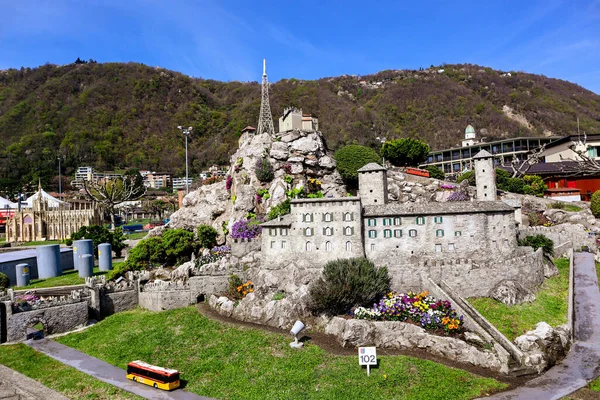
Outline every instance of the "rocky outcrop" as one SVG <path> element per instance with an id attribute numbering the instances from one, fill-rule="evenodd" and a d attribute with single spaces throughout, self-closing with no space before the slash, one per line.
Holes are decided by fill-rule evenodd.
<path id="1" fill-rule="evenodd" d="M 231 189 L 227 190 L 225 180 L 209 185 L 203 186 L 185 196 L 182 208 L 171 216 L 169 227 L 193 229 L 202 224 L 209 224 L 223 233 L 223 224 L 230 226 L 237 220 L 245 217 L 249 212 L 262 213 L 286 199 L 286 191 L 296 187 L 305 186 L 307 179 L 314 178 L 320 180 L 322 193 L 327 197 L 339 197 L 347 195 L 341 176 L 335 170 L 335 161 L 327 149 L 322 133 L 317 131 L 291 131 L 277 134 L 273 137 L 266 134 L 254 136 L 245 141 L 231 159 L 229 174 L 232 178 Z M 256 161 L 267 158 L 274 171 L 274 178 L 269 182 L 261 182 L 256 175 L 255 170 Z M 257 197 L 258 189 L 267 189 L 269 196 Z"/>
<path id="2" fill-rule="evenodd" d="M 527 302 L 531 302 L 535 300 L 535 295 L 529 290 L 524 287 L 519 283 L 512 280 L 504 280 L 496 285 L 490 292 L 491 297 L 505 304 L 510 306 Z"/>
<path id="3" fill-rule="evenodd" d="M 325 333 L 335 336 L 339 344 L 345 347 L 374 346 L 381 348 L 389 348 L 406 350 L 417 349 L 423 350 L 434 355 L 498 371 L 501 371 L 502 363 L 495 352 L 474 346 L 458 338 L 432 335 L 428 333 L 421 327 L 408 323 L 396 321 L 371 321 L 333 317 L 325 327 Z"/>
<path id="4" fill-rule="evenodd" d="M 544 371 L 554 365 L 564 357 L 568 351 L 570 344 L 570 334 L 569 329 L 565 324 L 555 329 L 545 322 L 541 322 L 537 324 L 535 329 L 524 334 L 516 338 L 514 342 L 525 354 L 524 365 L 534 369 L 539 373 Z"/>

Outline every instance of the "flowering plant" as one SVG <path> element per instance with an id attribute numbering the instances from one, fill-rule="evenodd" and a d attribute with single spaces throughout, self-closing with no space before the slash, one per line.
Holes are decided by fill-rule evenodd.
<path id="1" fill-rule="evenodd" d="M 26 294 L 19 295 L 15 297 L 13 303 L 13 307 L 17 309 L 21 308 L 24 309 L 28 309 L 40 301 L 40 297 L 36 295 L 35 291 L 28 291 L 24 293 Z"/>
<path id="2" fill-rule="evenodd" d="M 210 250 L 209 254 L 197 258 L 196 263 L 196 267 L 199 267 L 203 265 L 216 262 L 230 253 L 230 247 L 226 245 L 221 246 L 215 246 Z"/>
<path id="3" fill-rule="evenodd" d="M 226 190 L 231 190 L 233 182 L 233 179 L 229 174 L 226 179 Z"/>
<path id="4" fill-rule="evenodd" d="M 410 321 L 428 330 L 434 330 L 441 329 L 448 333 L 460 332 L 463 326 L 463 317 L 458 315 L 451 305 L 450 301 L 444 300 L 439 300 L 429 295 L 428 291 L 417 294 L 410 292 L 407 294 L 391 292 L 370 308 L 359 307 L 354 310 L 353 314 L 355 318 L 360 319 L 391 321 Z"/>
<path id="5" fill-rule="evenodd" d="M 448 202 L 452 202 L 467 201 L 468 199 L 468 195 L 462 191 L 456 191 L 449 195 L 447 199 Z"/>
<path id="6" fill-rule="evenodd" d="M 438 186 L 442 189 L 454 189 L 454 185 L 450 184 L 441 184 Z"/>
<path id="7" fill-rule="evenodd" d="M 237 286 L 236 290 L 239 298 L 244 298 L 248 293 L 252 293 L 253 291 L 253 283 L 250 281 L 246 282 L 241 285 Z"/>
<path id="8" fill-rule="evenodd" d="M 292 170 L 292 168 L 291 164 L 287 163 L 285 165 L 284 163 L 282 167 L 283 169 L 286 174 L 290 174 Z"/>
<path id="9" fill-rule="evenodd" d="M 231 237 L 234 239 L 252 239 L 256 237 L 260 234 L 262 230 L 261 223 L 265 222 L 264 217 L 260 216 L 250 219 L 242 219 L 234 223 L 231 228 Z"/>

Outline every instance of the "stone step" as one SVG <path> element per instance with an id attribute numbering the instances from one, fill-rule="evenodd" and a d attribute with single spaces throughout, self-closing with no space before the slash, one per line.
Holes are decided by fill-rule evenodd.
<path id="1" fill-rule="evenodd" d="M 0 389 L 0 399 L 4 400 L 5 399 L 11 398 L 11 396 L 15 396 L 16 395 L 16 391 L 13 389 L 8 389 L 6 385 L 2 385 L 2 386 Z"/>

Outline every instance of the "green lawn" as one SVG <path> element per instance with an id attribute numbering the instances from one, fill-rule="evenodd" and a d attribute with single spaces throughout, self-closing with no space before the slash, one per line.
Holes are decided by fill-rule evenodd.
<path id="1" fill-rule="evenodd" d="M 582 210 L 582 208 L 576 205 L 562 202 L 556 202 L 554 203 L 548 204 L 547 207 L 549 209 L 560 209 L 569 212 L 578 212 Z"/>
<path id="2" fill-rule="evenodd" d="M 143 239 L 148 233 L 149 232 L 133 232 L 133 233 L 125 235 L 125 238 L 131 240 Z"/>
<path id="3" fill-rule="evenodd" d="M 62 242 L 58 240 L 48 240 L 46 241 L 42 241 L 24 242 L 19 245 L 22 246 L 29 246 L 27 247 L 33 246 L 37 246 L 55 244 L 59 244 Z"/>
<path id="4" fill-rule="evenodd" d="M 529 330 L 533 330 L 538 322 L 544 321 L 553 326 L 567 323 L 569 268 L 569 260 L 564 258 L 554 260 L 560 274 L 546 280 L 536 295 L 535 302 L 512 306 L 507 306 L 500 302 L 490 298 L 472 298 L 468 301 L 487 319 L 499 329 L 508 339 L 512 340 Z"/>
<path id="5" fill-rule="evenodd" d="M 5 346 L 0 346 L 0 363 L 37 381 L 71 399 L 142 399 L 128 392 L 118 389 L 111 385 L 98 380 L 61 363 L 43 354 L 37 352 L 24 344 Z"/>
<path id="6" fill-rule="evenodd" d="M 334 356 L 309 342 L 301 351 L 289 348 L 290 336 L 255 329 L 230 326 L 206 318 L 193 307 L 180 309 L 156 313 L 138 309 L 113 315 L 85 331 L 58 338 L 59 342 L 85 352 L 122 368 L 130 361 L 140 359 L 150 363 L 180 370 L 187 390 L 203 395 L 223 399 L 470 399 L 503 389 L 506 385 L 493 379 L 476 376 L 462 370 L 450 368 L 430 361 L 401 356 L 381 356 L 379 368 L 373 369 L 370 377 L 359 367 L 356 356 Z"/>
<path id="7" fill-rule="evenodd" d="M 41 279 L 32 279 L 29 286 L 23 287 L 14 287 L 13 289 L 19 290 L 24 289 L 46 288 L 51 287 L 73 285 L 81 284 L 85 283 L 85 279 L 78 276 L 78 271 L 74 270 L 63 271 L 63 273 L 61 276 L 53 278 Z M 93 271 L 95 276 L 105 275 L 108 271 L 100 271 L 98 266 L 93 269 Z M 115 268 L 119 263 L 113 263 L 113 268 Z"/>

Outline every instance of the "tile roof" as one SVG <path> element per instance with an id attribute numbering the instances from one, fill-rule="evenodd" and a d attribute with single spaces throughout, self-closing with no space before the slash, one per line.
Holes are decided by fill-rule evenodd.
<path id="1" fill-rule="evenodd" d="M 372 162 L 367 164 L 361 168 L 356 171 L 359 172 L 365 172 L 382 171 L 387 169 L 385 168 L 380 165 L 376 163 Z"/>
<path id="2" fill-rule="evenodd" d="M 495 212 L 514 212 L 514 208 L 501 201 L 466 201 L 462 202 L 437 202 L 415 203 L 394 203 L 382 205 L 368 205 L 364 206 L 364 216 L 368 217 L 373 216 L 412 215 L 428 215 L 451 214 L 465 214 Z"/>

